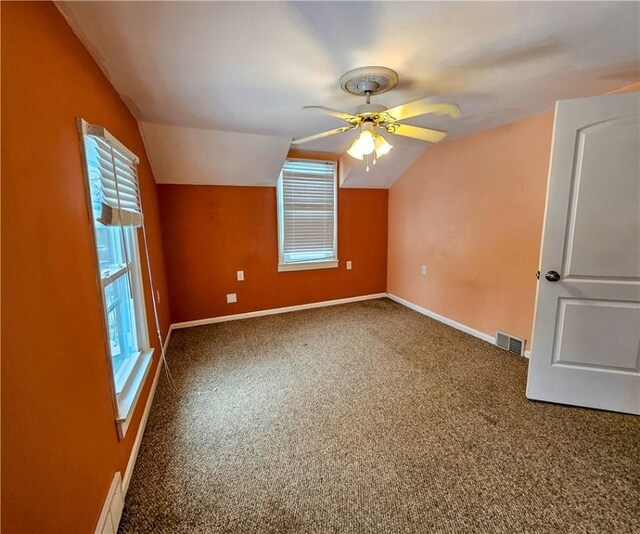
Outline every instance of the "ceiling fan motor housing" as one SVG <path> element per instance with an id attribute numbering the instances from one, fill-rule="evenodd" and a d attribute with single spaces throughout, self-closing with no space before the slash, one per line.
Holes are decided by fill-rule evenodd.
<path id="1" fill-rule="evenodd" d="M 355 115 L 370 116 L 374 116 L 388 109 L 383 105 L 369 103 L 371 104 L 363 104 L 359 106 L 355 109 Z"/>

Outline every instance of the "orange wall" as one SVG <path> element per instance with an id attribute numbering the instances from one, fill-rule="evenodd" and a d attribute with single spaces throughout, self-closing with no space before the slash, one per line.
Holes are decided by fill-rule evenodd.
<path id="1" fill-rule="evenodd" d="M 390 189 L 389 200 L 388 292 L 492 336 L 500 329 L 529 340 L 531 336 L 540 243 L 544 211 L 553 119 L 553 112 L 548 112 L 476 134 L 444 142 L 426 150 Z M 427 265 L 427 277 L 419 275 L 421 264 Z"/>
<path id="2" fill-rule="evenodd" d="M 386 291 L 387 210 L 388 191 L 380 189 L 338 189 L 338 268 L 307 271 L 277 272 L 278 250 L 275 188 L 219 186 L 159 185 L 162 225 L 173 322 L 178 322 L 382 292 Z M 226 304 L 226 293 L 238 293 L 238 303 Z M 236 282 L 236 270 L 244 270 L 246 281 Z M 353 261 L 353 270 L 347 271 L 345 265 L 347 260 Z"/>
<path id="3" fill-rule="evenodd" d="M 92 532 L 114 473 L 125 469 L 151 382 L 147 383 L 125 441 L 117 441 L 93 249 L 85 192 L 85 183 L 75 122 L 75 116 L 103 125 L 141 157 L 139 172 L 155 282 L 164 298 L 167 294 L 159 229 L 156 189 L 136 123 L 110 84 L 52 3 L 2 3 L 1 31 L 2 103 L 2 397 L 2 533 Z M 166 297 L 160 306 L 162 329 L 165 334 L 170 320 Z M 153 345 L 158 348 L 154 329 L 149 329 Z M 148 298 L 147 313 L 151 324 L 153 316 Z M 145 266 L 145 291 L 150 295 Z"/>

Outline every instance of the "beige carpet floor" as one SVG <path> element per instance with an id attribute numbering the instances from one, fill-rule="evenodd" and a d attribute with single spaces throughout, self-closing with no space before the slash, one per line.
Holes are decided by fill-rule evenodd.
<path id="1" fill-rule="evenodd" d="M 640 533 L 640 417 L 528 401 L 524 395 L 528 361 L 383 299 L 174 331 L 169 348 L 169 361 L 177 389 L 172 391 L 165 377 L 161 378 L 126 501 L 120 533 L 563 533 Z"/>

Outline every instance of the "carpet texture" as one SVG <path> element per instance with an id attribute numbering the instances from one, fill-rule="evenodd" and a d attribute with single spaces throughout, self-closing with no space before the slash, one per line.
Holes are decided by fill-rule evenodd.
<path id="1" fill-rule="evenodd" d="M 528 401 L 525 396 L 527 361 L 384 299 L 173 331 L 168 354 L 176 391 L 162 375 L 131 483 L 120 528 L 120 533 L 508 533 L 640 533 L 640 418 L 624 415 Z"/>

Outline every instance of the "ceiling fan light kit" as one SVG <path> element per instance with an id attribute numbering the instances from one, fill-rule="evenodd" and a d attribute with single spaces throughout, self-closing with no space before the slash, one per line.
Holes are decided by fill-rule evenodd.
<path id="1" fill-rule="evenodd" d="M 385 138 L 378 134 L 375 139 L 375 150 L 377 158 L 385 155 L 389 153 L 389 152 L 394 146 L 387 142 Z"/>
<path id="2" fill-rule="evenodd" d="M 362 160 L 364 155 L 369 155 L 375 151 L 375 141 L 373 133 L 369 130 L 363 130 L 359 136 L 356 139 L 347 153 L 357 159 Z"/>
<path id="3" fill-rule="evenodd" d="M 346 92 L 354 95 L 366 97 L 366 103 L 357 107 L 354 114 L 345 113 L 322 106 L 305 106 L 305 109 L 317 109 L 326 114 L 346 121 L 348 126 L 293 140 L 292 144 L 301 144 L 358 128 L 362 130 L 346 153 L 358 160 L 366 159 L 366 170 L 369 171 L 369 156 L 373 154 L 373 164 L 393 148 L 377 130 L 383 129 L 388 133 L 430 142 L 439 142 L 447 136 L 446 132 L 399 123 L 399 121 L 426 114 L 445 115 L 458 118 L 460 111 L 456 104 L 433 103 L 430 99 L 425 98 L 388 109 L 384 106 L 370 103 L 371 96 L 391 90 L 398 84 L 398 74 L 389 68 L 372 66 L 353 69 L 342 75 L 340 79 L 340 86 Z"/>
<path id="4" fill-rule="evenodd" d="M 367 159 L 367 163 L 366 170 L 369 171 L 368 156 L 373 154 L 373 159 L 372 163 L 375 165 L 378 158 L 388 153 L 393 147 L 383 136 L 375 132 L 375 126 L 373 121 L 369 120 L 364 120 L 361 126 L 362 130 L 352 145 L 347 152 L 351 157 L 360 160 Z"/>

